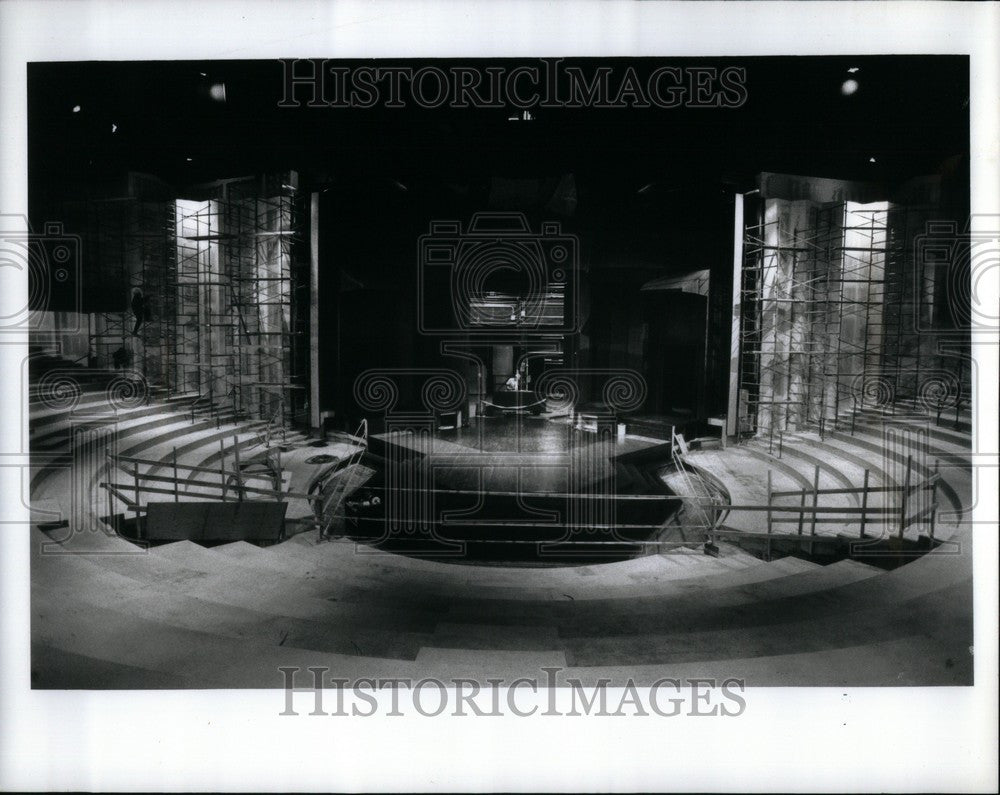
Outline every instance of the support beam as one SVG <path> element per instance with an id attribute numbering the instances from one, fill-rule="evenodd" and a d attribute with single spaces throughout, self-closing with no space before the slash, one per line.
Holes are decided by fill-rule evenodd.
<path id="1" fill-rule="evenodd" d="M 320 194 L 314 191 L 310 198 L 310 263 L 309 308 L 310 368 L 310 385 L 309 404 L 310 408 L 309 423 L 311 428 L 318 428 L 320 424 L 320 380 L 319 341 L 320 335 L 319 312 L 319 214 Z"/>
<path id="2" fill-rule="evenodd" d="M 739 376 L 741 324 L 741 303 L 744 219 L 744 195 L 734 194 L 734 228 L 732 294 L 731 343 L 729 370 L 729 383 L 727 423 L 723 431 L 724 436 L 733 436 L 738 433 L 739 391 Z"/>

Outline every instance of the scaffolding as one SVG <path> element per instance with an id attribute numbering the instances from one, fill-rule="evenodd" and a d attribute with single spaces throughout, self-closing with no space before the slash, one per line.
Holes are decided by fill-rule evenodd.
<path id="1" fill-rule="evenodd" d="M 303 300 L 303 289 L 308 290 L 308 274 L 301 255 L 301 206 L 292 189 L 272 195 L 258 195 L 261 186 L 251 179 L 230 181 L 217 186 L 217 198 L 178 201 L 176 227 L 177 266 L 175 286 L 178 326 L 184 329 L 183 347 L 177 351 L 178 379 L 210 404 L 231 409 L 234 415 L 266 420 L 282 426 L 305 415 L 308 375 L 305 369 L 308 301 Z"/>
<path id="2" fill-rule="evenodd" d="M 961 355 L 944 355 L 931 329 L 936 321 L 927 307 L 939 298 L 941 275 L 914 257 L 914 240 L 928 211 L 909 207 L 892 207 L 886 202 L 863 205 L 850 202 L 825 204 L 772 200 L 765 204 L 758 223 L 746 226 L 741 289 L 740 437 L 773 437 L 785 431 L 834 428 L 864 408 L 894 410 L 897 405 L 934 410 L 934 400 L 951 405 L 969 391 Z"/>
<path id="3" fill-rule="evenodd" d="M 172 391 L 176 388 L 174 360 L 177 342 L 176 309 L 173 295 L 168 288 L 174 268 L 173 203 L 126 197 L 64 203 L 60 209 L 68 230 L 80 235 L 84 283 L 85 303 L 98 309 L 88 313 L 87 365 L 102 368 L 128 367 L 142 373 L 150 384 L 156 384 Z M 132 302 L 133 293 L 141 290 L 141 301 Z"/>
<path id="4" fill-rule="evenodd" d="M 293 171 L 280 174 L 221 181 L 191 190 L 195 198 L 167 199 L 164 187 L 142 183 L 142 175 L 131 175 L 126 190 L 140 195 L 64 202 L 59 211 L 68 232 L 80 234 L 86 320 L 86 365 L 101 368 L 127 367 L 142 373 L 150 387 L 171 394 L 198 394 L 198 404 L 241 418 L 266 420 L 277 426 L 307 420 L 309 265 L 302 228 L 304 214 Z M 156 188 L 158 202 L 139 198 Z M 142 301 L 132 300 L 135 290 L 141 291 Z"/>

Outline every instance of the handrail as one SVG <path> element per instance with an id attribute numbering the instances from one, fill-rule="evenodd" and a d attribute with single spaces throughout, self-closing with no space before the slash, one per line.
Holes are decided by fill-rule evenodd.
<path id="1" fill-rule="evenodd" d="M 254 446 L 264 446 L 266 449 L 270 447 L 273 430 L 276 426 L 281 427 L 282 437 L 282 443 L 287 442 L 287 432 L 283 420 L 284 416 L 285 400 L 284 396 L 279 396 L 278 401 L 278 406 L 270 418 L 266 421 L 266 425 Z"/>
<path id="2" fill-rule="evenodd" d="M 198 397 L 191 406 L 191 423 L 195 421 L 195 412 L 206 400 L 209 408 L 209 416 L 215 420 L 217 427 L 220 425 L 223 409 L 215 403 L 214 385 L 227 376 L 223 373 L 219 374 L 212 373 L 210 368 L 198 363 L 191 365 L 181 365 L 182 369 L 187 370 L 193 369 L 198 373 L 200 381 L 204 371 L 208 371 L 207 392 L 203 392 L 205 385 L 201 385 Z M 232 395 L 235 399 L 236 386 L 234 385 L 225 394 L 226 398 Z M 233 415 L 238 418 L 239 413 L 234 402 Z"/>
<path id="3" fill-rule="evenodd" d="M 340 488 L 334 490 L 334 498 L 325 507 L 322 501 L 318 505 L 316 521 L 318 526 L 319 538 L 323 540 L 330 537 L 330 530 L 336 517 L 337 511 L 350 492 L 357 478 L 357 464 L 368 448 L 368 424 L 366 418 L 362 418 L 357 431 L 353 438 L 358 439 L 361 443 L 357 451 L 351 455 L 342 469 L 350 469 L 346 481 L 342 484 L 337 484 Z M 322 498 L 322 487 L 319 491 Z"/>
<path id="4" fill-rule="evenodd" d="M 186 493 L 190 495 L 191 487 L 220 491 L 223 501 L 231 491 L 237 492 L 237 499 L 242 499 L 242 495 L 248 493 L 273 497 L 279 499 L 294 498 L 312 501 L 320 499 L 321 495 L 302 494 L 273 488 L 264 488 L 244 485 L 247 480 L 255 479 L 265 481 L 271 480 L 270 476 L 233 469 L 226 469 L 224 458 L 216 468 L 186 464 L 175 462 L 172 466 L 177 470 L 213 475 L 211 479 L 187 480 Z M 107 456 L 109 462 L 133 478 L 132 484 L 119 484 L 112 481 L 110 470 L 108 474 L 109 485 L 127 489 L 137 494 L 141 492 L 178 495 L 177 486 L 179 482 L 175 476 L 152 474 L 152 470 L 140 472 L 139 465 L 162 466 L 162 461 L 116 455 L 109 452 Z M 172 489 L 143 485 L 143 482 L 164 483 L 174 484 Z M 229 485 L 234 477 L 237 485 Z M 137 499 L 132 505 L 139 504 Z M 126 469 L 125 464 L 132 465 Z"/>
<path id="5" fill-rule="evenodd" d="M 931 489 L 940 478 L 940 474 L 933 474 L 924 481 L 918 484 L 907 487 L 901 486 L 861 487 L 833 489 L 808 489 L 788 491 L 772 491 L 772 497 L 800 497 L 803 493 L 807 495 L 820 494 L 839 495 L 883 493 L 904 493 L 911 494 L 921 490 Z"/>
<path id="6" fill-rule="evenodd" d="M 672 427 L 671 432 L 671 459 L 676 471 L 680 473 L 685 485 L 685 489 L 692 498 L 697 492 L 686 464 L 684 460 L 681 446 L 683 438 Z M 696 526 L 705 533 L 707 541 L 712 542 L 714 531 L 720 526 L 726 515 L 724 500 L 720 499 L 720 495 L 712 496 L 712 490 L 703 478 L 699 478 L 699 482 L 703 484 L 707 492 L 708 506 L 714 509 L 715 517 L 709 522 L 700 523 Z M 699 500 L 699 508 L 707 507 Z"/>

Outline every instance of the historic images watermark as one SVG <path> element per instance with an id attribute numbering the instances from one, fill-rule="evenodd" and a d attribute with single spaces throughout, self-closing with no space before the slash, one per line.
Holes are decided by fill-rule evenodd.
<path id="1" fill-rule="evenodd" d="M 19 304 L 20 291 L 13 289 L 4 290 L 0 302 L 0 334 L 23 334 L 37 330 L 46 312 L 51 308 L 54 298 L 58 294 L 65 309 L 78 310 L 81 304 L 81 237 L 65 232 L 62 222 L 46 222 L 41 232 L 33 231 L 26 216 L 17 214 L 1 214 L 0 219 L 0 267 L 8 277 L 23 274 L 27 277 L 27 300 Z"/>
<path id="2" fill-rule="evenodd" d="M 426 335 L 470 335 L 491 337 L 516 330 L 520 334 L 580 332 L 579 288 L 577 277 L 579 271 L 580 241 L 577 235 L 564 232 L 559 221 L 545 221 L 535 232 L 522 212 L 479 212 L 465 225 L 455 220 L 432 220 L 428 233 L 419 237 L 417 265 L 418 331 Z M 502 301 L 490 288 L 490 281 L 498 276 L 516 280 L 521 284 L 521 294 Z M 448 296 L 447 307 L 451 310 L 442 316 L 435 312 L 428 297 L 443 293 Z"/>
<path id="3" fill-rule="evenodd" d="M 914 238 L 913 289 L 917 304 L 913 317 L 916 332 L 939 337 L 956 337 L 994 335 L 1000 328 L 1000 308 L 988 297 L 995 292 L 1000 265 L 1000 214 L 972 214 L 962 229 L 952 220 L 928 221 L 923 232 Z M 942 310 L 934 305 L 935 287 L 943 288 L 953 330 L 947 336 L 938 321 Z"/>
<path id="4" fill-rule="evenodd" d="M 633 544 L 656 531 L 658 524 L 636 524 L 636 508 L 648 523 L 649 502 L 667 510 L 663 499 L 616 499 L 617 470 L 614 465 L 618 413 L 640 409 L 648 392 L 644 376 L 636 370 L 574 366 L 563 347 L 563 335 L 580 332 L 580 239 L 553 220 L 532 226 L 522 212 L 476 212 L 468 222 L 435 219 L 417 240 L 416 283 L 417 333 L 438 339 L 442 354 L 456 362 L 452 368 L 372 368 L 357 375 L 353 390 L 355 404 L 385 430 L 385 484 L 381 489 L 364 487 L 346 500 L 346 524 L 376 543 L 405 541 L 409 554 L 464 554 L 468 543 L 534 546 L 539 557 L 578 550 L 593 557 L 618 555 L 622 544 Z M 484 442 L 482 424 L 467 421 L 469 416 L 503 417 L 508 446 L 500 452 Z M 553 419 L 548 446 L 540 450 L 529 440 L 539 418 Z M 602 405 L 588 414 L 593 433 L 583 433 L 579 404 L 593 396 Z M 464 430 L 460 445 L 438 439 L 434 431 L 442 425 Z M 497 382 L 496 349 L 511 354 L 500 377 L 508 380 L 502 388 Z M 437 488 L 438 474 L 467 485 L 463 488 Z"/>
<path id="5" fill-rule="evenodd" d="M 515 108 L 523 110 L 535 108 L 739 108 L 748 97 L 746 68 L 734 66 L 685 66 L 661 65 L 644 74 L 631 65 L 620 68 L 604 65 L 566 65 L 563 59 L 545 58 L 509 66 L 424 66 L 417 68 L 401 65 L 349 66 L 331 59 L 283 59 L 284 91 L 279 107 L 384 108 Z"/>
<path id="6" fill-rule="evenodd" d="M 740 717 L 747 710 L 746 680 L 737 678 L 659 678 L 646 688 L 630 677 L 624 685 L 612 685 L 612 679 L 601 678 L 590 686 L 577 678 L 563 677 L 564 669 L 544 666 L 536 676 L 509 679 L 439 678 L 365 677 L 350 679 L 331 676 L 329 667 L 279 667 L 285 700 L 279 716 L 371 717 L 381 713 L 388 717 L 402 717 L 411 711 L 423 717 L 452 716 L 501 717 L 509 714 L 518 717 L 626 717 Z M 537 703 L 539 694 L 544 694 L 544 704 Z M 386 690 L 389 699 L 379 697 Z"/>

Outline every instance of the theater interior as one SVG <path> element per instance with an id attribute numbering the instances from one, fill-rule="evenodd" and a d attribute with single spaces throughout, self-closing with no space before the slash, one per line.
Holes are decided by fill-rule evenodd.
<path id="1" fill-rule="evenodd" d="M 342 676 L 519 676 L 551 666 L 582 681 L 742 675 L 759 685 L 971 685 L 975 376 L 969 345 L 976 329 L 970 281 L 968 59 L 955 55 L 670 60 L 671 67 L 743 68 L 747 95 L 734 107 L 350 107 L 283 103 L 288 65 L 269 61 L 31 63 L 28 68 L 29 218 L 37 239 L 30 262 L 32 326 L 22 444 L 32 459 L 22 498 L 31 508 L 32 686 L 40 689 L 281 688 L 280 667 L 322 665 Z M 568 59 L 565 64 L 649 76 L 659 59 Z M 467 69 L 516 68 L 521 61 L 467 61 Z"/>

